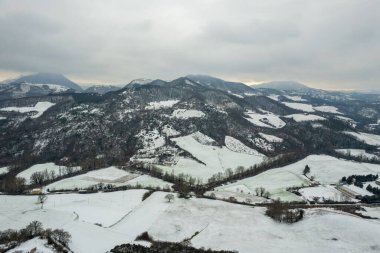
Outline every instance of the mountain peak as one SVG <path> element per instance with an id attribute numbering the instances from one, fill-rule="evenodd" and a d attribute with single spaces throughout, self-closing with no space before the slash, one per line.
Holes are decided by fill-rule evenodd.
<path id="1" fill-rule="evenodd" d="M 47 73 L 39 72 L 41 73 L 37 73 L 29 75 L 22 76 L 12 81 L 12 83 L 21 83 L 42 84 L 57 84 L 66 87 L 66 88 L 81 91 L 82 89 L 79 85 L 73 82 L 67 78 L 62 74 L 56 73 Z"/>
<path id="2" fill-rule="evenodd" d="M 193 75 L 187 75 L 186 77 L 194 82 L 206 87 L 217 89 L 234 93 L 241 93 L 252 92 L 252 88 L 243 83 L 239 82 L 235 82 L 225 81 L 221 79 L 207 75 L 202 75 L 196 74 L 198 75 L 191 74 Z"/>

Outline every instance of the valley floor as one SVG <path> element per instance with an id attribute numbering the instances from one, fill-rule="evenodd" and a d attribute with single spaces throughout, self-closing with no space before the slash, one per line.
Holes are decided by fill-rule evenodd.
<path id="1" fill-rule="evenodd" d="M 165 198 L 166 192 L 155 192 L 143 202 L 142 197 L 146 190 L 130 190 L 108 193 L 82 194 L 49 194 L 43 210 L 36 204 L 37 196 L 16 196 L 0 195 L 0 230 L 22 228 L 34 219 L 42 222 L 45 228 L 61 228 L 69 232 L 72 236 L 72 240 L 69 246 L 75 252 L 105 252 L 120 244 L 127 243 L 142 243 L 134 241 L 136 236 L 146 231 L 156 240 L 179 242 L 196 235 L 191 240 L 191 244 L 195 247 L 202 247 L 222 250 L 235 250 L 241 253 L 266 252 L 378 252 L 380 248 L 380 220 L 366 219 L 326 208 L 307 209 L 305 219 L 293 224 L 287 224 L 279 223 L 266 216 L 264 207 L 256 207 L 234 204 L 216 200 L 192 198 L 188 200 L 182 199 L 176 199 L 169 204 Z M 367 212 L 362 213 L 373 216 L 379 216 L 379 208 L 366 208 Z"/>

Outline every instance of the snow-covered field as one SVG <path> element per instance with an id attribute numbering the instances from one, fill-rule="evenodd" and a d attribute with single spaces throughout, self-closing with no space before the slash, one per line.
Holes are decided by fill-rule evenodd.
<path id="1" fill-rule="evenodd" d="M 286 188 L 296 186 L 301 187 L 310 185 L 310 182 L 306 178 L 301 175 L 284 170 L 280 169 L 272 169 L 253 177 L 246 178 L 238 181 L 234 183 L 222 186 L 216 188 L 216 191 L 226 192 L 238 192 L 246 194 L 247 196 L 255 194 L 255 189 L 259 187 L 263 187 L 270 192 L 270 198 L 275 199 L 279 198 L 285 201 L 301 201 L 302 198 L 290 192 L 286 191 Z"/>
<path id="2" fill-rule="evenodd" d="M 335 114 L 343 114 L 337 110 L 339 109 L 333 106 L 317 106 L 313 108 L 315 109 L 314 110 L 320 111 L 321 112 L 325 112 Z"/>
<path id="3" fill-rule="evenodd" d="M 41 116 L 46 110 L 55 105 L 54 103 L 48 102 L 38 102 L 35 106 L 31 107 L 11 107 L 1 108 L 0 110 L 3 111 L 13 111 L 22 113 L 35 112 L 37 113 L 33 115 L 32 114 L 31 118 L 37 118 Z"/>
<path id="4" fill-rule="evenodd" d="M 312 105 L 304 103 L 299 103 L 287 102 L 283 102 L 283 104 L 290 108 L 306 112 L 313 112 L 316 110 L 314 110 Z"/>
<path id="5" fill-rule="evenodd" d="M 265 156 L 252 149 L 249 148 L 239 141 L 231 137 L 226 138 L 228 146 L 218 146 L 212 145 L 215 141 L 211 138 L 199 132 L 197 132 L 192 134 L 172 139 L 180 148 L 189 152 L 190 153 L 204 164 L 200 163 L 194 159 L 179 157 L 177 164 L 170 166 L 158 166 L 163 170 L 177 174 L 183 173 L 188 174 L 194 177 L 206 180 L 206 179 L 219 172 L 223 172 L 228 168 L 234 169 L 239 166 L 249 167 L 250 166 L 262 162 Z"/>
<path id="6" fill-rule="evenodd" d="M 313 199 L 317 197 L 319 202 L 323 202 L 325 200 L 330 200 L 339 202 L 352 200 L 345 195 L 334 187 L 329 185 L 325 186 L 322 186 L 308 187 L 300 189 L 299 191 L 305 199 L 306 200 L 311 201 L 315 200 Z"/>
<path id="7" fill-rule="evenodd" d="M 150 110 L 155 110 L 163 108 L 169 108 L 173 106 L 174 105 L 180 101 L 178 100 L 167 100 L 163 101 L 151 102 L 145 107 L 145 109 Z"/>
<path id="8" fill-rule="evenodd" d="M 202 111 L 190 109 L 191 110 L 183 109 L 177 109 L 173 111 L 172 116 L 172 117 L 182 119 L 197 118 L 201 118 L 205 116 L 205 112 L 204 114 Z"/>
<path id="9" fill-rule="evenodd" d="M 71 172 L 79 171 L 82 168 L 78 167 L 73 167 L 69 168 L 65 166 L 60 166 L 53 163 L 47 163 L 43 164 L 38 164 L 34 165 L 18 174 L 17 173 L 17 177 L 26 179 L 26 184 L 31 184 L 30 178 L 33 173 L 40 172 L 45 172 L 45 171 L 50 175 L 53 173 L 55 177 L 65 175 Z"/>
<path id="10" fill-rule="evenodd" d="M 354 137 L 360 141 L 361 141 L 367 144 L 376 146 L 380 146 L 380 136 L 378 135 L 366 133 L 361 132 L 355 133 L 357 132 L 344 131 L 343 133 L 350 135 Z"/>
<path id="11" fill-rule="evenodd" d="M 146 187 L 153 187 L 170 188 L 172 184 L 164 181 L 160 179 L 152 177 L 148 175 L 143 175 L 131 173 L 114 167 L 110 167 L 102 169 L 93 171 L 80 175 L 60 180 L 44 187 L 52 191 L 57 190 L 65 190 L 84 189 L 96 185 L 100 183 L 106 184 L 110 184 L 114 186 L 122 186 L 126 185 L 133 186 L 140 185 Z"/>
<path id="12" fill-rule="evenodd" d="M 276 222 L 264 214 L 265 208 L 238 205 L 215 200 L 201 199 L 175 199 L 172 203 L 168 203 L 164 197 L 167 193 L 157 192 L 141 203 L 142 190 L 132 190 L 123 192 L 88 194 L 84 195 L 74 194 L 49 195 L 47 202 L 42 210 L 35 204 L 36 196 L 0 196 L 0 230 L 4 230 L 9 228 L 18 229 L 23 227 L 33 220 L 38 220 L 42 222 L 45 228 L 60 228 L 69 232 L 72 236 L 72 241 L 69 245 L 74 252 L 80 253 L 84 252 L 101 253 L 108 251 L 117 245 L 134 241 L 136 236 L 146 231 L 157 240 L 178 242 L 190 237 L 199 232 L 191 241 L 192 246 L 210 248 L 217 250 L 235 250 L 241 253 L 263 252 L 267 253 L 290 252 L 300 253 L 307 252 L 315 253 L 326 252 L 346 253 L 351 252 L 376 252 L 380 247 L 379 239 L 380 233 L 380 222 L 376 220 L 369 220 L 327 209 L 317 209 L 307 210 L 305 217 L 302 221 L 289 225 Z M 94 224 L 103 224 L 103 228 Z"/>
<path id="13" fill-rule="evenodd" d="M 256 187 L 263 187 L 271 193 L 271 198 L 274 199 L 279 198 L 286 201 L 301 200 L 300 197 L 287 191 L 286 188 L 295 186 L 297 187 L 308 186 L 311 182 L 303 175 L 303 171 L 306 165 L 310 166 L 311 171 L 308 175 L 309 177 L 313 176 L 318 183 L 325 184 L 336 184 L 343 176 L 375 174 L 380 173 L 380 165 L 365 163 L 360 163 L 337 158 L 325 155 L 311 155 L 296 163 L 284 167 L 272 169 L 253 177 L 240 180 L 234 183 L 218 187 L 216 190 L 237 192 L 241 190 L 247 194 L 253 194 Z"/>
<path id="14" fill-rule="evenodd" d="M 313 121 L 321 121 L 326 120 L 326 119 L 320 116 L 311 114 L 294 114 L 285 116 L 287 118 L 292 118 L 294 121 L 298 122 Z"/>
<path id="15" fill-rule="evenodd" d="M 282 120 L 280 118 L 280 117 L 274 114 L 267 112 L 269 113 L 262 114 L 252 111 L 248 111 L 244 114 L 247 116 L 246 119 L 253 124 L 261 127 L 274 128 L 281 128 L 285 126 L 287 124 Z"/>
<path id="16" fill-rule="evenodd" d="M 340 187 L 347 190 L 352 193 L 357 194 L 363 196 L 372 196 L 373 194 L 365 189 L 364 187 L 362 188 L 356 186 L 352 184 L 350 185 L 344 185 Z"/>

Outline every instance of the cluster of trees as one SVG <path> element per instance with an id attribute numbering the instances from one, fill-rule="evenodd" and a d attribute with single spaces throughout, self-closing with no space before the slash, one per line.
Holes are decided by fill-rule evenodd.
<path id="1" fill-rule="evenodd" d="M 267 207 L 266 214 L 267 215 L 273 219 L 280 222 L 290 223 L 294 223 L 298 221 L 303 219 L 304 215 L 304 210 L 302 209 L 297 209 L 289 208 L 289 207 L 286 203 L 282 203 L 279 201 L 275 201 L 275 202 Z"/>
<path id="2" fill-rule="evenodd" d="M 343 153 L 335 151 L 334 150 L 333 154 L 335 157 L 342 158 L 359 162 L 365 162 L 369 163 L 380 164 L 380 158 L 375 156 L 371 156 L 371 157 L 364 155 L 352 155 L 350 151 Z M 364 149 L 369 152 L 373 151 L 372 150 L 368 148 Z"/>
<path id="3" fill-rule="evenodd" d="M 366 175 L 352 175 L 348 177 L 342 177 L 341 181 L 342 183 L 353 184 L 358 187 L 363 188 L 363 183 L 366 182 L 374 181 L 378 179 L 378 175 L 370 174 Z"/>
<path id="4" fill-rule="evenodd" d="M 374 195 L 370 196 L 366 195 L 368 196 L 363 196 L 361 199 L 362 202 L 367 203 L 380 203 L 380 195 Z"/>
<path id="5" fill-rule="evenodd" d="M 149 165 L 141 163 L 135 163 L 131 165 L 131 168 L 137 171 L 142 172 L 161 179 L 165 181 L 175 184 L 171 187 L 176 191 L 178 191 L 178 196 L 181 198 L 190 198 L 190 192 L 193 191 L 196 195 L 201 195 L 207 190 L 203 184 L 202 179 L 198 178 L 191 177 L 190 175 L 184 174 L 175 175 L 173 171 L 171 173 L 165 172 L 153 165 Z"/>
<path id="6" fill-rule="evenodd" d="M 238 253 L 235 251 L 215 251 L 210 249 L 200 248 L 199 249 L 180 243 L 165 242 L 161 242 L 153 241 L 151 247 L 146 247 L 141 245 L 131 244 L 125 244 L 114 247 L 110 252 L 113 253 Z"/>
<path id="7" fill-rule="evenodd" d="M 42 171 L 36 172 L 35 172 L 30 176 L 30 180 L 32 183 L 33 184 L 41 186 L 44 185 L 45 182 L 52 181 L 56 179 L 65 175 L 70 175 L 74 173 L 75 171 L 76 170 L 72 167 L 59 167 L 58 173 L 57 173 L 53 170 L 49 171 L 46 169 Z"/>
<path id="8" fill-rule="evenodd" d="M 366 187 L 366 190 L 376 195 L 380 195 L 380 188 L 376 187 L 372 187 L 370 184 Z"/>
<path id="9" fill-rule="evenodd" d="M 54 229 L 56 230 L 48 229 L 44 229 L 42 223 L 38 221 L 31 221 L 26 227 L 19 230 L 8 229 L 4 231 L 0 231 L 0 244 L 7 245 L 7 249 L 5 251 L 9 250 L 17 246 L 26 241 L 34 238 L 39 237 L 43 239 L 47 239 L 48 243 L 52 245 L 60 252 L 71 252 L 67 248 L 69 243 L 71 240 L 71 235 L 67 232 L 61 229 Z"/>
<path id="10" fill-rule="evenodd" d="M 12 194 L 21 194 L 25 191 L 26 187 L 26 181 L 24 178 L 20 178 L 13 176 L 9 176 L 9 175 L 4 178 L 4 179 L 0 181 L 0 191 Z"/>
<path id="11" fill-rule="evenodd" d="M 269 199 L 270 195 L 271 194 L 267 191 L 266 190 L 264 187 L 257 187 L 256 189 L 255 187 L 255 192 L 256 196 L 263 197 Z"/>

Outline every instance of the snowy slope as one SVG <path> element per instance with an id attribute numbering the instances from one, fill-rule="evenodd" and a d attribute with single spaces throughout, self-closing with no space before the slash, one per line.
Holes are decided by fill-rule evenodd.
<path id="1" fill-rule="evenodd" d="M 238 166 L 248 167 L 262 162 L 265 156 L 247 147 L 236 139 L 232 139 L 232 137 L 227 138 L 227 142 L 229 147 L 235 150 L 234 151 L 224 146 L 221 147 L 212 145 L 215 141 L 211 138 L 201 133 L 197 132 L 192 134 L 172 139 L 180 148 L 189 152 L 190 153 L 204 164 L 200 163 L 195 160 L 189 158 L 179 157 L 177 164 L 170 166 L 158 166 L 162 169 L 169 172 L 173 171 L 177 174 L 182 173 L 191 175 L 205 180 L 218 172 L 223 172 L 225 169 L 230 168 L 234 169 Z"/>
<path id="2" fill-rule="evenodd" d="M 262 114 L 252 111 L 248 111 L 244 114 L 246 115 L 246 119 L 253 124 L 261 127 L 274 128 L 281 128 L 283 127 L 287 124 L 279 118 L 281 117 L 271 113 Z"/>
<path id="3" fill-rule="evenodd" d="M 380 146 L 380 136 L 378 135 L 366 133 L 361 132 L 355 133 L 357 132 L 344 131 L 343 133 L 350 135 L 354 137 L 360 141 L 361 141 L 367 144 L 376 146 Z"/>

